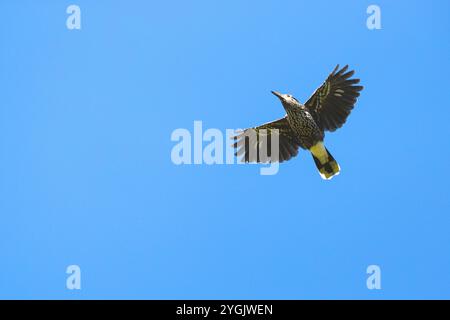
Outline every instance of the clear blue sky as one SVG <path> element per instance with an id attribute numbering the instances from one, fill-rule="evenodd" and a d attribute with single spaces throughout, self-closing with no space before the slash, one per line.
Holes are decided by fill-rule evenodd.
<path id="1" fill-rule="evenodd" d="M 450 298 L 450 214 L 449 191 L 450 165 L 449 22 L 449 1 L 163 1 L 9 1 L 1 1 L 0 38 L 0 298 L 263 298 L 267 299 L 336 298 Z M 202 120 L 204 128 L 243 128 L 281 117 L 285 111 L 269 90 L 290 92 L 303 102 L 324 79 L 337 63 L 352 65 L 365 88 L 345 127 L 325 137 L 327 146 L 341 165 L 342 173 L 330 182 L 321 179 L 308 152 L 301 152 L 297 158 L 282 165 L 277 176 L 261 176 L 257 166 L 216 165 L 176 166 L 170 160 L 172 130 L 179 128 L 192 129 L 194 120 Z M 382 290 L 366 289 L 366 267 L 374 263 L 382 267 Z M 82 271 L 82 290 L 66 290 L 66 266 L 78 264 Z M 366 8 L 375 2 L 382 9 L 382 30 L 366 29 Z M 81 7 L 82 30 L 66 29 L 66 7 L 73 3 Z"/>

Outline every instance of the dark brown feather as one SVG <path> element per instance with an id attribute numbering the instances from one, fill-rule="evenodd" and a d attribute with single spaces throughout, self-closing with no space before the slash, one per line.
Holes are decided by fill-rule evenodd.
<path id="1" fill-rule="evenodd" d="M 271 138 L 275 133 L 274 129 L 278 130 L 279 151 L 278 158 L 278 162 L 286 161 L 297 155 L 298 153 L 299 144 L 287 121 L 286 117 L 262 125 L 247 129 L 233 137 L 234 141 L 233 147 L 236 149 L 235 155 L 242 158 L 240 160 L 244 162 L 255 162 L 259 163 L 274 162 L 276 161 L 276 157 L 272 157 L 272 151 Z"/>
<path id="2" fill-rule="evenodd" d="M 353 70 L 347 72 L 348 65 L 339 70 L 338 64 L 325 81 L 314 93 L 308 100 L 305 105 L 316 121 L 320 125 L 323 130 L 334 131 L 339 128 L 345 123 L 347 118 L 354 106 L 360 94 L 359 91 L 363 90 L 363 86 L 355 85 L 361 80 L 357 79 L 350 79 L 354 74 Z"/>

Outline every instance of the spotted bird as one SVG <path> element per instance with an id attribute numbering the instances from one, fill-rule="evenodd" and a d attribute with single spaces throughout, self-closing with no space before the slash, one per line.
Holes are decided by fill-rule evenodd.
<path id="1" fill-rule="evenodd" d="M 256 127 L 245 129 L 232 138 L 235 140 L 236 156 L 242 156 L 241 161 L 262 163 L 271 162 L 281 162 L 286 161 L 297 155 L 299 147 L 310 151 L 322 178 L 330 179 L 341 171 L 339 165 L 324 145 L 325 131 L 333 132 L 344 124 L 354 106 L 363 86 L 357 85 L 360 79 L 351 79 L 355 71 L 348 71 L 348 65 L 339 70 L 338 64 L 325 81 L 303 105 L 290 94 L 282 94 L 275 91 L 271 92 L 279 98 L 287 114 L 282 118 Z M 278 142 L 278 156 L 272 156 L 272 135 L 277 136 Z"/>

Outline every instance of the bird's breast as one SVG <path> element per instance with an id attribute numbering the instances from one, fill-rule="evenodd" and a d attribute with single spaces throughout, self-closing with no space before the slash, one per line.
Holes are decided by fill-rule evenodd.
<path id="1" fill-rule="evenodd" d="M 291 128 L 295 134 L 300 143 L 303 148 L 309 149 L 319 141 L 323 141 L 323 132 L 316 123 L 313 117 L 308 111 L 298 108 L 297 110 L 289 111 L 287 119 L 289 123 Z"/>

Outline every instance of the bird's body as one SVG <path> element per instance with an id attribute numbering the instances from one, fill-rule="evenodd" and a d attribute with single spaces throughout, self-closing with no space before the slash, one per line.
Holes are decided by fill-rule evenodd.
<path id="1" fill-rule="evenodd" d="M 356 99 L 363 87 L 353 85 L 359 83 L 359 79 L 350 79 L 354 71 L 347 72 L 348 65 L 337 72 L 339 66 L 336 67 L 326 80 L 314 93 L 306 103 L 302 104 L 293 96 L 272 91 L 281 101 L 286 112 L 286 117 L 255 127 L 247 129 L 235 137 L 234 147 L 238 149 L 236 155 L 244 155 L 242 159 L 246 162 L 283 162 L 297 155 L 299 147 L 309 150 L 322 177 L 327 180 L 339 173 L 340 167 L 324 145 L 325 131 L 334 131 L 342 126 L 356 103 Z M 272 145 L 268 136 L 276 135 L 278 139 L 278 154 L 272 154 L 272 149 L 277 150 Z M 248 136 L 255 133 L 252 138 Z"/>
<path id="2" fill-rule="evenodd" d="M 298 140 L 299 146 L 304 149 L 309 149 L 314 146 L 318 142 L 324 140 L 324 133 L 316 123 L 311 114 L 306 110 L 305 106 L 298 104 L 299 105 L 287 111 L 287 115 L 286 117 L 290 127 L 293 132 Z"/>

